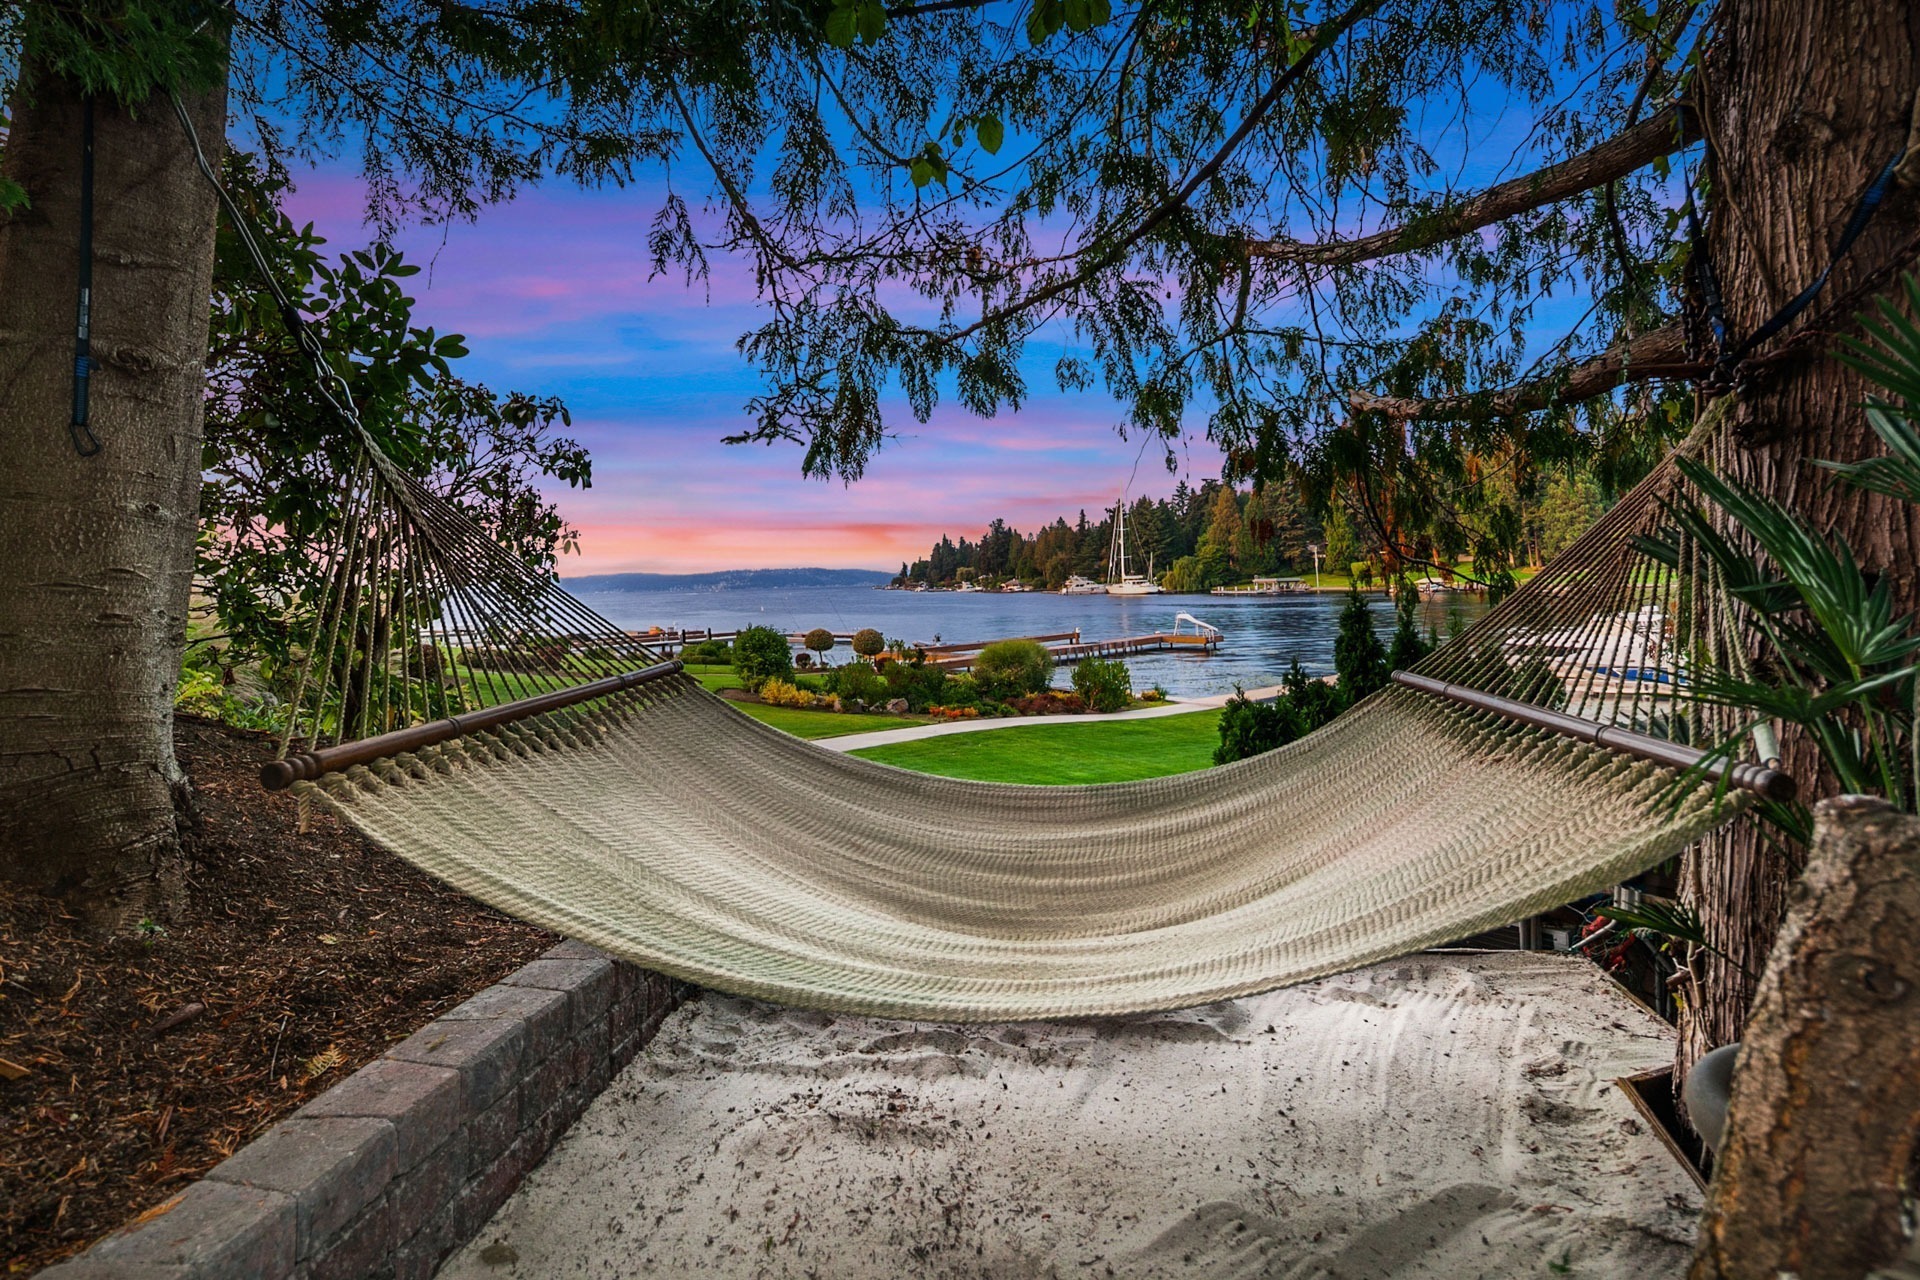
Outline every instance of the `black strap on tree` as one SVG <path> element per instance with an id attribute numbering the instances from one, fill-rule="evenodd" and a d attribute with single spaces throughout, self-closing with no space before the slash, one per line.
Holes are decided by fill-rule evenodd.
<path id="1" fill-rule="evenodd" d="M 1756 348 L 1777 334 L 1802 313 L 1827 284 L 1834 269 L 1847 254 L 1878 211 L 1906 154 L 1904 147 L 1884 167 L 1864 192 L 1827 262 L 1814 281 L 1736 348 L 1720 357 L 1720 364 L 1735 366 Z"/>
<path id="2" fill-rule="evenodd" d="M 1716 352 L 1714 382 L 1730 383 L 1747 357 L 1797 319 L 1826 287 L 1835 268 L 1843 260 L 1879 210 L 1908 153 L 1903 147 L 1882 169 L 1864 191 L 1823 268 L 1812 282 L 1743 341 L 1729 347 L 1728 330 L 1717 280 L 1695 206 L 1690 182 L 1685 182 L 1685 214 L 1692 243 L 1691 256 L 1697 267 Z"/>
<path id="3" fill-rule="evenodd" d="M 93 363 L 90 353 L 90 325 L 93 249 L 95 132 L 93 96 L 83 98 L 82 117 L 82 149 L 80 183 L 78 283 L 75 348 L 70 436 L 77 453 L 84 458 L 101 453 L 101 443 L 90 428 L 89 382 Z"/>

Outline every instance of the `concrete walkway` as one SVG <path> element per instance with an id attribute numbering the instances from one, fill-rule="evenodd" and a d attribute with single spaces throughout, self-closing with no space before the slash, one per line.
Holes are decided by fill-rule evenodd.
<path id="1" fill-rule="evenodd" d="M 1113 713 L 1048 716 L 994 717 L 914 726 L 908 728 L 842 735 L 814 740 L 814 745 L 841 752 L 942 736 L 1025 727 L 1158 718 L 1223 707 L 1231 696 L 1225 694 L 1190 700 L 1169 700 L 1166 704 Z M 1247 698 L 1257 702 L 1273 701 L 1282 691 L 1281 685 L 1247 691 Z"/>

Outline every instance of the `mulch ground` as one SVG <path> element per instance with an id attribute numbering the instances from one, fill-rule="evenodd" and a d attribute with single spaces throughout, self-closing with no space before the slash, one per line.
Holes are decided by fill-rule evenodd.
<path id="1" fill-rule="evenodd" d="M 208 1170 L 260 1131 L 446 1009 L 505 975 L 554 941 L 551 935 L 492 911 L 414 870 L 324 813 L 313 812 L 303 831 L 293 799 L 261 790 L 256 771 L 271 750 L 263 738 L 183 719 L 177 747 L 194 783 L 200 824 L 189 840 L 184 894 L 174 915 L 102 941 L 53 900 L 0 885 L 0 1192 L 0 1255 L 12 1276 L 31 1272 L 78 1250 Z"/>

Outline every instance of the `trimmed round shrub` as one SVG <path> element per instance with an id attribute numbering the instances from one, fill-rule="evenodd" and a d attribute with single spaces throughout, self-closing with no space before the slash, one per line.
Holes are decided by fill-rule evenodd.
<path id="1" fill-rule="evenodd" d="M 793 669 L 792 654 L 786 637 L 774 628 L 755 625 L 742 631 L 736 636 L 733 646 L 733 666 L 747 688 L 757 692 L 768 679 L 790 679 Z"/>
<path id="2" fill-rule="evenodd" d="M 1050 685 L 1053 667 L 1052 657 L 1040 643 L 1030 640 L 1005 640 L 992 643 L 981 650 L 973 665 L 973 674 L 982 691 L 995 698 L 1001 699 L 1045 691 Z"/>
<path id="3" fill-rule="evenodd" d="M 865 628 L 856 632 L 852 637 L 851 646 L 854 652 L 859 656 L 870 659 L 885 651 L 886 646 L 884 636 L 878 629 Z"/>
<path id="4" fill-rule="evenodd" d="M 1131 694 L 1130 672 L 1125 662 L 1089 657 L 1077 663 L 1072 674 L 1072 686 L 1093 712 L 1103 713 L 1119 711 L 1128 704 Z"/>
<path id="5" fill-rule="evenodd" d="M 836 646 L 836 638 L 833 632 L 825 628 L 815 628 L 806 633 L 803 642 L 804 647 L 822 656 L 821 661 L 824 666 L 824 655 Z"/>

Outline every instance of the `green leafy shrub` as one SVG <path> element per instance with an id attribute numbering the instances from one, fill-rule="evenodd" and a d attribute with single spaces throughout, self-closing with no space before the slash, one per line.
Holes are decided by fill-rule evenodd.
<path id="1" fill-rule="evenodd" d="M 906 699 L 912 712 L 925 712 L 930 705 L 951 701 L 946 689 L 951 680 L 942 669 L 912 662 L 889 662 L 884 669 L 884 677 L 890 696 Z"/>
<path id="2" fill-rule="evenodd" d="M 1256 703 L 1247 698 L 1243 688 L 1236 686 L 1235 695 L 1225 704 L 1219 722 L 1220 743 L 1213 755 L 1215 764 L 1226 764 L 1270 751 L 1291 740 L 1287 718 L 1276 704 Z"/>
<path id="3" fill-rule="evenodd" d="M 756 691 L 769 679 L 789 680 L 793 671 L 791 650 L 786 637 L 771 627 L 755 626 L 741 631 L 735 639 L 733 647 L 733 667 L 749 690 Z"/>
<path id="4" fill-rule="evenodd" d="M 197 666 L 190 663 L 183 668 L 175 696 L 175 707 L 177 711 L 214 720 L 235 728 L 259 731 L 277 731 L 285 726 L 289 709 L 270 692 L 254 701 L 237 696 L 218 667 Z"/>
<path id="5" fill-rule="evenodd" d="M 691 664 L 714 665 L 729 665 L 732 660 L 732 654 L 727 642 L 720 640 L 706 640 L 693 645 L 683 647 L 679 655 L 682 661 Z"/>
<path id="6" fill-rule="evenodd" d="M 1119 712 L 1131 699 L 1130 671 L 1124 662 L 1088 657 L 1077 663 L 1072 674 L 1072 685 L 1074 690 L 1095 713 Z"/>
<path id="7" fill-rule="evenodd" d="M 850 646 L 856 654 L 869 660 L 886 650 L 885 639 L 880 631 L 872 628 L 864 628 L 854 633 Z"/>
<path id="8" fill-rule="evenodd" d="M 978 707 L 991 700 L 984 696 L 978 681 L 969 674 L 949 675 L 945 681 L 939 699 L 942 704 L 955 707 L 963 706 Z"/>
<path id="9" fill-rule="evenodd" d="M 841 698 L 872 704 L 882 700 L 889 696 L 888 684 L 872 666 L 864 662 L 855 662 L 842 667 L 835 673 L 834 690 Z"/>
<path id="10" fill-rule="evenodd" d="M 1052 657 L 1040 643 L 1030 640 L 1004 640 L 989 644 L 979 652 L 973 665 L 973 674 L 982 691 L 994 698 L 1018 697 L 1023 694 L 1044 692 L 1050 685 L 1053 667 Z"/>

